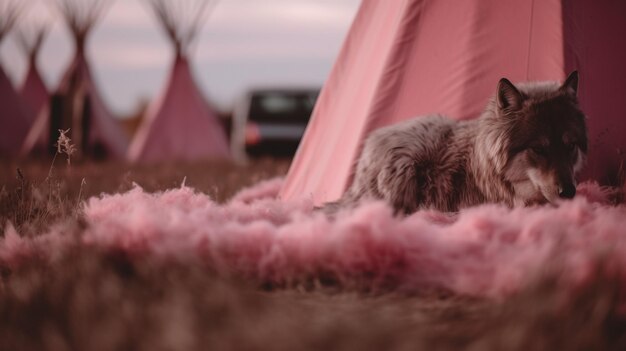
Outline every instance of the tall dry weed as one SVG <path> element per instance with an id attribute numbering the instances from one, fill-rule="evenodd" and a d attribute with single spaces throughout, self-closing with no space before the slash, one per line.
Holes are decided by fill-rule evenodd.
<path id="1" fill-rule="evenodd" d="M 21 233 L 34 235 L 42 230 L 53 221 L 62 218 L 71 218 L 77 216 L 82 198 L 82 188 L 84 181 L 82 183 L 78 198 L 70 198 L 65 191 L 67 187 L 66 181 L 55 175 L 55 161 L 60 155 L 65 155 L 68 169 L 71 167 L 71 157 L 76 152 L 76 148 L 72 143 L 71 139 L 67 136 L 68 130 L 59 130 L 59 137 L 55 145 L 57 149 L 53 157 L 45 179 L 38 182 L 28 179 L 19 167 L 14 171 L 18 186 L 12 191 L 7 190 L 5 185 L 0 192 L 0 233 L 4 233 L 4 227 L 10 221 Z"/>

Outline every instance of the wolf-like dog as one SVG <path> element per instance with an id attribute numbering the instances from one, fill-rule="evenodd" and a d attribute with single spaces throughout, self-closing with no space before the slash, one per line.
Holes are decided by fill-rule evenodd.
<path id="1" fill-rule="evenodd" d="M 338 202 L 329 204 L 325 210 L 333 212 L 339 207 L 354 205 L 363 199 L 381 199 L 387 201 L 397 213 L 409 214 L 421 209 L 434 209 L 442 211 L 457 211 L 462 208 L 489 202 L 517 206 L 550 203 L 574 197 L 576 192 L 576 175 L 585 164 L 587 149 L 587 131 L 584 113 L 580 110 L 577 98 L 578 75 L 576 71 L 571 73 L 562 85 L 555 82 L 534 82 L 515 85 L 505 78 L 500 79 L 495 93 L 478 119 L 466 121 L 457 121 L 438 115 L 420 117 L 376 130 L 366 140 L 357 164 L 352 185 Z"/>

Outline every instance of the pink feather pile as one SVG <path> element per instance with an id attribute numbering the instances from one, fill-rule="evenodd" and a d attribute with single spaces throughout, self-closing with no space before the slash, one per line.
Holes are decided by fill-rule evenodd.
<path id="1" fill-rule="evenodd" d="M 389 208 L 380 202 L 367 203 L 355 210 L 342 212 L 333 220 L 313 210 L 312 201 L 283 202 L 275 198 L 283 181 L 272 180 L 242 191 L 226 205 L 218 205 L 206 195 L 185 187 L 154 194 L 146 193 L 139 186 L 124 194 L 106 195 L 88 200 L 84 207 L 84 218 L 88 226 L 80 236 L 72 235 L 60 226 L 43 235 L 33 238 L 22 238 L 10 225 L 0 240 L 0 264 L 11 266 L 33 257 L 52 259 L 78 240 L 81 245 L 94 245 L 105 249 L 120 250 L 134 256 L 151 255 L 165 259 L 197 260 L 219 273 L 240 276 L 272 284 L 290 284 L 305 281 L 331 279 L 341 284 L 361 284 L 374 289 L 391 287 L 412 291 L 432 287 L 449 289 L 458 293 L 489 297 L 502 297 L 519 290 L 531 279 L 547 269 L 558 268 L 564 281 L 577 284 L 590 277 L 595 262 L 600 260 L 620 269 L 626 268 L 626 207 L 609 205 L 607 192 L 594 183 L 581 184 L 576 199 L 553 206 L 511 209 L 497 205 L 485 205 L 465 210 L 453 215 L 424 210 L 406 218 L 395 218 Z"/>

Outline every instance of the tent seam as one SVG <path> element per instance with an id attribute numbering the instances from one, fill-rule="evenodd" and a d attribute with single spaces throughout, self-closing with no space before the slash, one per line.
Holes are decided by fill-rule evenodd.
<path id="1" fill-rule="evenodd" d="M 535 0 L 531 0 L 530 16 L 529 23 L 528 47 L 527 53 L 526 72 L 526 81 L 530 80 L 530 73 L 529 75 L 530 69 L 531 54 L 532 46 L 533 32 L 534 18 L 534 8 Z"/>

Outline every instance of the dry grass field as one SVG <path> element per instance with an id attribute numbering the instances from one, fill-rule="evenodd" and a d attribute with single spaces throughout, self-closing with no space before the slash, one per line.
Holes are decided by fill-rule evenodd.
<path id="1" fill-rule="evenodd" d="M 233 196 L 237 191 L 265 179 L 277 177 L 286 174 L 289 164 L 286 160 L 261 159 L 246 166 L 239 166 L 223 161 L 130 166 L 120 163 L 78 163 L 74 161 L 68 165 L 64 157 L 60 154 L 55 161 L 48 160 L 0 163 L 0 225 L 4 225 L 8 219 L 16 226 L 28 230 L 33 227 L 38 230 L 56 220 L 75 216 L 79 203 L 87 198 L 105 193 L 110 194 L 128 191 L 136 183 L 149 192 L 161 191 L 181 186 L 183 182 L 187 185 L 209 195 L 218 202 L 222 202 Z"/>
<path id="2" fill-rule="evenodd" d="M 309 286 L 282 288 L 255 285 L 241 278 L 217 276 L 210 268 L 192 259 L 172 262 L 76 246 L 51 263 L 34 258 L 15 269 L 0 266 L 0 350 L 457 350 L 626 350 L 625 288 L 618 274 L 598 263 L 595 279 L 584 284 L 574 291 L 562 289 L 554 275 L 547 274 L 516 295 L 501 301 L 487 300 L 455 295 L 445 291 L 426 291 L 408 294 L 392 290 L 371 292 L 328 286 Z M 51 169 L 50 161 L 6 162 L 0 164 L 0 228 L 10 221 L 22 235 L 36 236 L 51 225 L 60 223 L 71 228 L 74 235 L 80 235 L 82 228 L 79 204 L 89 196 L 127 191 L 136 182 L 150 192 L 179 186 L 183 182 L 223 203 L 240 189 L 260 181 L 286 174 L 288 161 L 260 160 L 243 167 L 221 162 L 140 166 L 117 164 L 74 163 L 67 165 L 61 156 Z"/>

